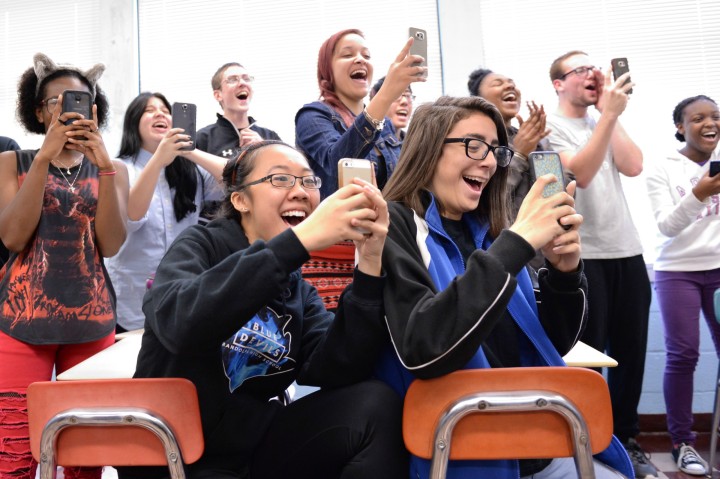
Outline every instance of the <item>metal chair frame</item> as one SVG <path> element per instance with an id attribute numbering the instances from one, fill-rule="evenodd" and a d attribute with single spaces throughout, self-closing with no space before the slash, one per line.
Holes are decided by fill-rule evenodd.
<path id="1" fill-rule="evenodd" d="M 147 410 L 139 408 L 75 408 L 58 413 L 47 422 L 42 432 L 40 443 L 39 475 L 40 479 L 55 479 L 57 470 L 57 449 L 58 437 L 66 428 L 82 426 L 88 426 L 105 427 L 109 426 L 126 427 L 141 427 L 150 431 L 157 437 L 164 447 L 171 478 L 176 479 L 185 479 L 182 456 L 176 436 L 163 418 Z"/>
<path id="2" fill-rule="evenodd" d="M 440 417 L 434 440 L 434 449 L 430 472 L 430 479 L 445 479 L 450 453 L 452 433 L 457 423 L 467 415 L 500 412 L 517 412 L 552 411 L 565 419 L 572 433 L 574 449 L 574 461 L 580 478 L 595 479 L 590 439 L 586 422 L 576 406 L 565 396 L 548 391 L 534 390 L 528 390 L 509 393 L 485 393 L 468 395 L 459 399 L 445 410 Z"/>

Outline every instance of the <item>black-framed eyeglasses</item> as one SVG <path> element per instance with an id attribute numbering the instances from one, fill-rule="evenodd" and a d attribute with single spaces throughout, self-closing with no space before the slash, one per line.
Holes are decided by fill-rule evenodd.
<path id="1" fill-rule="evenodd" d="M 241 185 L 238 188 L 239 191 L 253 185 L 259 184 L 269 180 L 273 187 L 289 189 L 293 187 L 298 179 L 301 181 L 301 185 L 306 189 L 320 189 L 322 182 L 320 177 L 313 175 L 299 176 L 283 173 L 274 173 L 252 182 Z"/>
<path id="2" fill-rule="evenodd" d="M 254 76 L 246 74 L 241 75 L 233 75 L 229 76 L 222 81 L 231 87 L 237 85 L 241 81 L 250 84 L 255 80 Z"/>
<path id="3" fill-rule="evenodd" d="M 581 77 L 586 75 L 590 72 L 594 72 L 598 68 L 591 65 L 589 66 L 582 66 L 569 71 L 559 77 L 558 79 L 563 80 L 569 75 L 573 73 Z"/>
<path id="4" fill-rule="evenodd" d="M 513 150 L 504 146 L 493 146 L 482 140 L 477 138 L 467 137 L 462 138 L 446 138 L 443 143 L 464 143 L 466 156 L 474 160 L 481 160 L 485 159 L 490 151 L 493 152 L 497 165 L 503 167 L 508 166 L 514 154 Z"/>
<path id="5" fill-rule="evenodd" d="M 58 103 L 58 98 L 56 97 L 52 97 L 54 98 L 49 98 L 41 101 L 41 106 L 44 106 L 49 114 L 53 113 Z"/>

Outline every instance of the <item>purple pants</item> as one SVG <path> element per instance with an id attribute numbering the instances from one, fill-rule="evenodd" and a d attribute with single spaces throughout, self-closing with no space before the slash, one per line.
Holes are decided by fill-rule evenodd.
<path id="1" fill-rule="evenodd" d="M 713 304 L 713 292 L 720 287 L 720 269 L 692 272 L 677 272 L 655 271 L 655 287 L 664 325 L 664 331 L 666 351 L 666 364 L 664 374 L 664 396 L 666 405 L 668 430 L 674 444 L 685 443 L 694 444 L 696 437 L 692 430 L 693 422 L 692 406 L 693 392 L 693 376 L 699 357 L 700 329 L 700 312 L 702 312 L 709 327 L 716 352 L 720 359 L 720 326 L 715 319 Z"/>

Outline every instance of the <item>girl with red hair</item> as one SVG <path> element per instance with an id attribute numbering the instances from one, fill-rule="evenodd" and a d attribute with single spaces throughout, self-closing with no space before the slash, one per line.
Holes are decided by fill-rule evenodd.
<path id="1" fill-rule="evenodd" d="M 338 161 L 343 158 L 369 159 L 374 165 L 377 187 L 382 189 L 394 170 L 402 146 L 391 121 L 385 121 L 387 112 L 394 101 L 401 97 L 411 83 L 426 80 L 427 66 L 420 66 L 426 59 L 408 53 L 413 40 L 409 39 L 390 66 L 382 87 L 366 105 L 365 100 L 371 86 L 374 71 L 369 50 L 362 32 L 356 29 L 347 29 L 334 34 L 323 43 L 319 51 L 317 70 L 320 100 L 302 106 L 296 115 L 296 145 L 306 156 L 312 169 L 322 179 L 321 197 L 325 198 L 338 189 Z M 312 259 L 303 267 L 303 276 L 317 288 L 328 309 L 335 309 L 340 293 L 352 278 L 354 250 L 351 242 L 336 245 L 325 251 L 312 253 Z"/>

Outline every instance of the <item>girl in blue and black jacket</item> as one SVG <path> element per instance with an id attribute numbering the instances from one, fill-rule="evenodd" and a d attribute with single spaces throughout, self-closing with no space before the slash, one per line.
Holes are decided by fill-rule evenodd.
<path id="1" fill-rule="evenodd" d="M 379 365 L 377 374 L 403 396 L 414 378 L 433 378 L 461 369 L 565 365 L 561 357 L 573 347 L 585 324 L 587 287 L 580 258 L 579 228 L 583 218 L 574 211 L 574 182 L 564 191 L 544 199 L 541 189 L 556 179 L 549 175 L 541 177 L 527 195 L 514 223 L 507 229 L 506 168 L 512 158 L 502 117 L 496 108 L 482 98 L 444 98 L 417 108 L 407 135 L 398 167 L 384 191 L 390 207 L 391 225 L 383 255 L 387 277 L 384 300 L 392 345 Z M 525 461 L 450 461 L 448 479 L 527 478 L 575 477 L 574 462 L 569 458 Z M 631 477 L 632 468 L 623 447 L 615 440 L 599 459 Z M 525 266 L 534 256 L 536 248 L 542 251 L 547 261 L 539 273 L 539 291 L 534 291 Z M 429 462 L 412 457 L 410 477 L 428 478 Z M 601 462 L 596 461 L 596 477 L 617 477 Z"/>

